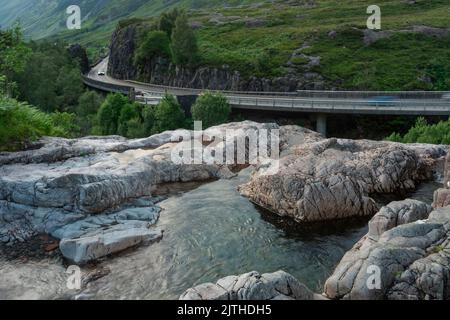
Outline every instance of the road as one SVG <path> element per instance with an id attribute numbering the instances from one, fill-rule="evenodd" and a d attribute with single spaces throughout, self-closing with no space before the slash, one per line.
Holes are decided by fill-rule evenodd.
<path id="1" fill-rule="evenodd" d="M 436 98 L 435 96 L 439 97 L 442 93 L 422 93 L 410 92 L 402 93 L 402 96 L 414 96 L 414 98 L 407 98 L 397 99 L 388 103 L 375 103 L 369 99 L 361 97 L 355 98 L 325 97 L 329 95 L 343 96 L 348 95 L 359 95 L 363 96 L 380 95 L 392 95 L 392 92 L 380 93 L 362 92 L 349 94 L 345 92 L 307 91 L 308 95 L 318 95 L 322 97 L 301 97 L 306 92 L 287 93 L 232 92 L 227 91 L 222 91 L 234 109 L 247 109 L 301 112 L 324 114 L 379 114 L 402 115 L 450 115 L 450 101 Z M 87 77 L 85 84 L 101 90 L 116 92 L 116 86 L 121 86 L 124 93 L 132 87 L 138 93 L 137 101 L 149 104 L 156 104 L 166 92 L 177 96 L 182 95 L 196 95 L 205 90 L 185 88 L 177 88 L 148 84 L 125 80 L 119 80 L 106 75 L 108 57 L 91 69 Z M 106 72 L 103 76 L 98 75 L 99 71 Z M 421 95 L 425 98 L 416 98 Z"/>

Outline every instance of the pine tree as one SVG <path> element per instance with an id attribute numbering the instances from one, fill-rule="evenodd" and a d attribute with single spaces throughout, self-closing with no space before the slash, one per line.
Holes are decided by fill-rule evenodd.
<path id="1" fill-rule="evenodd" d="M 178 65 L 186 65 L 193 66 L 197 62 L 198 52 L 197 40 L 195 35 L 193 31 L 190 27 L 188 23 L 188 18 L 185 12 L 181 12 L 178 16 L 175 22 L 175 26 L 173 30 L 172 37 L 172 45 L 171 45 L 173 61 Z"/>

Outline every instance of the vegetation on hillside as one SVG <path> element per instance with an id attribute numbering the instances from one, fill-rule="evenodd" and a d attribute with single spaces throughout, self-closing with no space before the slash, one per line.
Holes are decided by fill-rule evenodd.
<path id="1" fill-rule="evenodd" d="M 164 31 L 154 30 L 156 31 L 150 31 L 144 35 L 139 46 L 136 51 L 134 59 L 134 64 L 137 66 L 144 66 L 149 63 L 156 57 L 162 57 L 171 59 L 170 39 Z"/>
<path id="2" fill-rule="evenodd" d="M 185 12 L 183 11 L 178 14 L 178 15 L 175 21 L 174 26 L 172 30 L 171 39 L 172 40 L 171 47 L 173 62 L 178 65 L 183 65 L 194 66 L 198 61 L 198 51 L 197 40 L 195 35 L 193 31 L 190 27 L 188 23 L 188 18 Z"/>
<path id="3" fill-rule="evenodd" d="M 166 58 L 178 65 L 189 66 L 195 66 L 198 61 L 198 49 L 196 36 L 188 23 L 188 18 L 186 12 L 182 10 L 175 9 L 164 13 L 160 16 L 158 22 L 150 27 L 149 30 L 144 30 L 138 41 L 138 46 L 134 58 L 135 65 L 141 68 L 148 64 L 156 57 L 161 57 Z"/>
<path id="4" fill-rule="evenodd" d="M 421 117 L 417 119 L 417 120 L 414 126 L 403 136 L 395 132 L 385 139 L 387 140 L 396 142 L 409 143 L 420 143 L 441 144 L 445 144 L 450 145 L 450 119 L 446 121 L 441 121 L 436 124 L 428 124 L 425 118 Z"/>
<path id="5" fill-rule="evenodd" d="M 293 71 L 301 75 L 305 72 L 314 72 L 322 75 L 328 87 L 357 90 L 450 90 L 449 78 L 450 64 L 450 36 L 435 36 L 419 31 L 412 31 L 414 26 L 426 26 L 440 28 L 450 28 L 450 21 L 448 17 L 448 1 L 432 1 L 418 0 L 414 4 L 403 1 L 384 0 L 379 2 L 382 12 L 382 31 L 390 32 L 389 36 L 370 43 L 365 43 L 363 32 L 366 27 L 368 1 L 347 1 L 337 4 L 334 0 L 315 1 L 314 6 L 309 6 L 300 1 L 295 5 L 286 1 L 278 1 L 274 3 L 262 2 L 257 6 L 245 6 L 222 8 L 212 11 L 201 10 L 189 12 L 190 25 L 196 25 L 195 31 L 198 47 L 197 65 L 216 67 L 227 65 L 233 70 L 237 70 L 245 77 L 277 77 Z M 152 28 L 158 24 L 158 18 L 138 22 L 142 28 Z M 321 62 L 311 68 L 307 57 L 319 57 Z M 302 47 L 301 53 L 293 57 L 293 52 Z"/>
<path id="6" fill-rule="evenodd" d="M 21 148 L 42 135 L 57 135 L 71 137 L 93 134 L 119 134 L 130 138 L 147 136 L 157 132 L 191 126 L 191 119 L 187 119 L 175 97 L 167 96 L 156 106 L 142 106 L 130 101 L 127 97 L 114 94 L 105 98 L 100 94 L 86 89 L 83 85 L 79 65 L 68 53 L 65 40 L 89 45 L 91 58 L 104 54 L 117 20 L 124 17 L 119 26 L 139 25 L 140 34 L 134 59 L 137 66 L 144 66 L 155 56 L 164 57 L 179 65 L 220 67 L 227 65 L 245 77 L 277 77 L 293 71 L 302 74 L 306 71 L 321 74 L 328 85 L 335 88 L 370 90 L 450 90 L 450 37 L 411 30 L 418 25 L 450 29 L 447 0 L 426 1 L 418 0 L 414 2 L 383 0 L 378 3 L 382 10 L 382 29 L 389 32 L 388 36 L 369 43 L 364 41 L 367 1 L 359 0 L 340 2 L 330 0 L 304 1 L 230 1 L 228 7 L 216 7 L 223 1 L 181 1 L 113 0 L 96 8 L 91 0 L 82 0 L 93 12 L 80 31 L 67 31 L 47 41 L 25 42 L 20 25 L 0 32 L 0 121 L 2 125 L 0 136 L 1 150 Z M 193 118 L 204 122 L 205 127 L 229 121 L 229 108 L 222 97 L 207 93 L 200 96 L 193 109 Z M 406 142 L 448 143 L 448 121 L 430 125 L 421 119 L 405 135 L 393 134 L 387 139 Z M 51 9 L 62 10 L 67 2 L 51 1 Z M 308 57 L 318 57 L 319 63 L 310 68 Z M 194 8 L 198 10 L 177 9 L 164 11 L 180 4 L 185 8 Z M 137 7 L 155 10 L 136 12 Z"/>
<path id="7" fill-rule="evenodd" d="M 14 28 L 0 31 L 0 123 L 1 127 L 0 134 L 1 150 L 15 150 L 27 146 L 29 142 L 33 141 L 43 135 L 51 135 L 67 137 L 73 137 L 90 134 L 94 119 L 92 114 L 97 112 L 102 100 L 101 95 L 86 90 L 83 85 L 78 61 L 71 59 L 64 43 L 25 43 L 20 26 L 15 26 Z"/>
<path id="8" fill-rule="evenodd" d="M 366 12 L 367 6 L 374 3 L 367 0 L 338 1 L 334 0 L 297 1 L 283 0 L 270 1 L 252 0 L 236 0 L 224 2 L 220 0 L 179 0 L 175 1 L 149 0 L 111 0 L 100 3 L 90 0 L 80 1 L 84 14 L 89 16 L 83 21 L 82 30 L 64 30 L 65 2 L 49 1 L 48 10 L 37 17 L 26 16 L 22 19 L 26 26 L 33 25 L 28 31 L 40 37 L 59 31 L 63 32 L 54 37 L 73 43 L 78 42 L 88 47 L 90 56 L 94 60 L 106 53 L 111 35 L 121 19 L 121 26 L 139 23 L 145 26 L 158 26 L 160 22 L 171 22 L 167 24 L 160 23 L 161 27 L 166 29 L 170 38 L 173 18 L 166 12 L 167 20 L 160 20 L 157 16 L 173 8 L 180 7 L 188 10 L 190 23 L 196 25 L 195 34 L 198 40 L 199 56 L 198 64 L 205 66 L 217 66 L 228 65 L 231 69 L 240 71 L 244 76 L 273 77 L 285 74 L 287 65 L 302 72 L 308 61 L 301 57 L 290 57 L 295 50 L 307 44 L 304 54 L 321 57 L 320 64 L 312 71 L 321 73 L 327 82 L 338 88 L 350 89 L 405 90 L 417 89 L 438 90 L 449 90 L 448 83 L 433 79 L 434 66 L 449 67 L 448 37 L 433 37 L 418 33 L 395 32 L 422 25 L 440 28 L 450 28 L 450 21 L 448 17 L 448 0 L 421 0 L 411 1 L 381 0 L 377 2 L 382 12 L 382 31 L 395 31 L 394 35 L 369 45 L 364 44 L 361 33 L 355 32 L 354 28 L 365 29 L 368 16 Z M 39 5 L 33 0 L 16 0 L 8 2 L 0 20 L 10 23 L 14 12 L 26 12 L 22 7 Z"/>
<path id="9" fill-rule="evenodd" d="M 73 131 L 77 129 L 73 121 L 73 114 L 65 113 L 47 113 L 43 112 L 38 109 L 27 104 L 5 96 L 0 94 L 0 151 L 10 151 L 22 149 L 26 147 L 32 142 L 42 136 L 51 136 L 70 137 Z"/>

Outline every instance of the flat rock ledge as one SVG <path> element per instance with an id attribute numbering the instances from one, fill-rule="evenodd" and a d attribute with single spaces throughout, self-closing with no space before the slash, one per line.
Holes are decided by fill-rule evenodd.
<path id="1" fill-rule="evenodd" d="M 369 231 L 342 259 L 325 285 L 324 294 L 331 299 L 343 299 L 362 300 L 382 299 L 421 300 L 436 299 L 445 300 L 450 298 L 450 207 L 439 208 L 427 214 L 432 210 L 430 206 L 415 200 L 406 200 L 392 203 L 380 210 L 369 223 Z"/>
<path id="2" fill-rule="evenodd" d="M 317 296 L 304 285 L 291 275 L 283 271 L 279 271 L 272 273 L 260 274 L 255 271 L 237 276 L 229 276 L 221 279 L 215 283 L 205 283 L 189 289 L 180 296 L 180 300 L 312 300 Z"/>
<path id="3" fill-rule="evenodd" d="M 287 143 L 283 145 L 280 161 L 274 165 L 278 166 L 277 173 L 272 175 L 261 174 L 260 169 L 254 172 L 250 182 L 239 187 L 239 192 L 258 205 L 281 216 L 288 216 L 299 222 L 324 221 L 359 216 L 372 216 L 380 209 L 370 195 L 378 194 L 395 193 L 414 189 L 420 181 L 435 179 L 438 175 L 442 178 L 444 167 L 444 158 L 448 150 L 447 146 L 416 144 L 404 144 L 363 140 L 327 139 L 299 127 L 287 126 L 280 129 L 281 140 Z"/>

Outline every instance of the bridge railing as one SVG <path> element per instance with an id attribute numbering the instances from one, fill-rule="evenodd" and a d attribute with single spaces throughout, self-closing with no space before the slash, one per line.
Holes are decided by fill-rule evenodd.
<path id="1" fill-rule="evenodd" d="M 145 83 L 133 80 L 125 80 L 131 84 L 136 84 L 142 86 L 147 86 L 150 88 L 158 88 L 163 91 L 167 90 L 168 91 L 175 90 L 179 92 L 185 91 L 187 93 L 192 94 L 199 94 L 207 90 L 211 92 L 219 92 L 228 95 L 248 95 L 269 96 L 280 97 L 278 96 L 311 98 L 348 99 L 365 99 L 377 96 L 394 96 L 400 99 L 441 99 L 443 95 L 450 92 L 442 91 L 353 91 L 317 90 L 299 90 L 292 92 L 279 92 L 257 91 L 244 91 L 222 90 L 217 90 L 199 89 L 176 87 Z"/>
<path id="2" fill-rule="evenodd" d="M 315 98 L 324 98 L 353 99 L 365 99 L 378 96 L 391 96 L 396 97 L 400 99 L 441 99 L 445 93 L 449 93 L 444 91 L 325 91 L 303 90 L 298 90 L 296 95 L 300 97 Z"/>
<path id="3" fill-rule="evenodd" d="M 293 99 L 285 98 L 247 97 L 241 96 L 228 96 L 227 98 L 230 104 L 240 106 L 247 106 L 273 108 L 302 108 L 324 110 L 356 110 L 377 110 L 381 111 L 384 110 L 388 111 L 392 110 L 409 111 L 430 111 L 449 112 L 450 115 L 450 102 L 448 101 L 429 102 L 425 101 L 416 101 L 400 100 L 389 102 L 375 102 L 366 100 L 352 101 L 336 100 L 330 99 L 326 100 L 314 99 L 305 99 L 297 98 Z"/>
<path id="4" fill-rule="evenodd" d="M 394 110 L 404 112 L 409 111 L 419 113 L 421 110 L 423 114 L 432 114 L 433 112 L 441 114 L 450 114 L 450 100 L 439 99 L 444 92 L 395 92 L 398 100 L 384 102 L 370 101 L 369 97 L 376 95 L 386 95 L 386 92 L 361 92 L 355 91 L 351 92 L 343 91 L 330 92 L 322 91 L 302 91 L 303 94 L 315 95 L 312 97 L 269 96 L 272 93 L 264 93 L 268 95 L 249 96 L 241 93 L 237 94 L 224 93 L 230 104 L 236 106 L 276 109 L 307 109 L 313 112 L 318 112 L 322 111 L 326 112 L 353 111 L 376 111 L 389 113 Z M 134 85 L 118 85 L 106 82 L 95 80 L 84 76 L 83 81 L 87 85 L 101 90 L 126 94 L 130 94 L 135 87 Z M 137 90 L 136 101 L 147 104 L 157 104 L 165 92 L 153 90 L 150 88 L 146 90 Z M 325 97 L 316 97 L 324 94 L 328 95 Z M 424 96 L 423 100 L 418 98 L 419 95 Z M 330 96 L 339 94 L 338 98 Z M 143 95 L 139 95 L 139 91 L 142 91 Z M 358 95 L 365 95 L 368 97 L 361 97 Z M 189 94 L 193 91 L 185 91 Z M 198 94 L 202 91 L 198 89 Z"/>
<path id="5" fill-rule="evenodd" d="M 87 86 L 101 90 L 109 92 L 121 93 L 124 94 L 129 95 L 130 93 L 134 88 L 133 86 L 118 85 L 100 81 L 92 79 L 84 75 L 83 80 L 83 81 Z"/>

